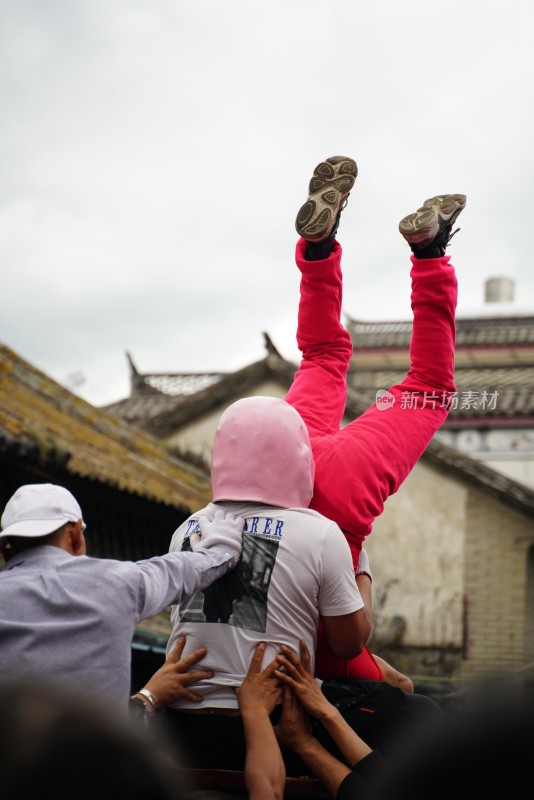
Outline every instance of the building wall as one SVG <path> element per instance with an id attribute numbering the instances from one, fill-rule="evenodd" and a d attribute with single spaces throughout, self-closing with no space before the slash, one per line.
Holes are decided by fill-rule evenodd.
<path id="1" fill-rule="evenodd" d="M 461 647 L 463 634 L 462 621 L 464 578 L 465 511 L 467 490 L 461 483 L 420 461 L 397 493 L 387 501 L 383 514 L 377 519 L 365 545 L 370 561 L 374 579 L 375 634 L 379 640 L 390 639 L 389 631 L 398 617 L 402 618 L 405 624 L 402 644 L 412 647 Z"/>
<path id="2" fill-rule="evenodd" d="M 462 675 L 471 677 L 525 666 L 532 653 L 532 627 L 530 621 L 533 612 L 530 586 L 532 582 L 532 560 L 529 555 L 534 544 L 534 521 L 481 492 L 471 490 L 468 496 L 465 558 L 466 566 L 465 583 L 466 601 L 466 651 L 462 666 Z"/>
<path id="3" fill-rule="evenodd" d="M 395 633 L 402 632 L 395 644 L 410 653 L 410 660 L 396 652 L 406 671 L 420 674 L 425 664 L 441 662 L 435 651 L 459 653 L 451 668 L 459 680 L 468 680 L 525 667 L 534 656 L 534 520 L 500 501 L 487 492 L 452 478 L 433 466 L 419 462 L 396 495 L 389 499 L 365 545 L 374 578 L 375 643 L 377 651 L 395 641 Z"/>

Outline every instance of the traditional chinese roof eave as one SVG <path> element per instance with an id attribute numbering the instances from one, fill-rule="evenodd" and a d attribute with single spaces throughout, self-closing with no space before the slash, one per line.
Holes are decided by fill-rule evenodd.
<path id="1" fill-rule="evenodd" d="M 173 409 L 149 420 L 145 423 L 144 428 L 158 438 L 164 438 L 190 424 L 194 420 L 236 399 L 241 396 L 245 396 L 260 383 L 269 380 L 274 380 L 288 389 L 293 378 L 296 366 L 274 354 L 270 354 L 263 359 L 247 366 L 231 374 L 224 375 L 221 380 L 192 396 L 182 399 Z"/>

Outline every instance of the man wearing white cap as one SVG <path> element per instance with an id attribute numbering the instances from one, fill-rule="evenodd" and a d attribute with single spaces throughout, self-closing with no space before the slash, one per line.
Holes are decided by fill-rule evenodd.
<path id="1" fill-rule="evenodd" d="M 196 537 L 191 552 L 176 552 L 136 562 L 87 557 L 84 534 L 85 526 L 81 509 L 73 495 L 62 486 L 44 483 L 21 486 L 7 503 L 1 519 L 0 551 L 7 565 L 0 571 L 0 680 L 30 678 L 57 684 L 63 689 L 93 696 L 96 701 L 127 707 L 131 674 L 131 643 L 135 627 L 141 620 L 156 615 L 169 606 L 208 586 L 235 566 L 241 554 L 243 519 L 221 511 L 212 519 L 201 518 L 201 534 Z"/>

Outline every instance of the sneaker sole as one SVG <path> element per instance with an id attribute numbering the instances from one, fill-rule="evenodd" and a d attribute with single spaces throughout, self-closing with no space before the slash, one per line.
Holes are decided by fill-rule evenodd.
<path id="1" fill-rule="evenodd" d="M 297 233 L 303 238 L 311 242 L 320 242 L 327 238 L 336 220 L 337 216 L 354 185 L 357 175 L 357 166 L 355 160 L 342 156 L 333 156 L 318 164 L 315 169 L 309 184 L 309 196 L 298 212 L 295 223 Z"/>
<path id="2" fill-rule="evenodd" d="M 399 224 L 399 230 L 409 244 L 421 244 L 434 240 L 440 231 L 440 221 L 448 222 L 451 226 L 466 205 L 466 196 L 461 194 L 452 194 L 450 195 L 441 195 L 425 200 L 424 204 L 415 212 L 404 217 Z"/>

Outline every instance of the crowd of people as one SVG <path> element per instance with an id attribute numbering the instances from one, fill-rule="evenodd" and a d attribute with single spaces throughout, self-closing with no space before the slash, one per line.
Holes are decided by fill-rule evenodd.
<path id="1" fill-rule="evenodd" d="M 331 800 L 374 797 L 392 768 L 399 745 L 421 730 L 442 730 L 443 712 L 434 700 L 414 691 L 413 681 L 371 651 L 373 575 L 363 544 L 388 497 L 398 490 L 448 414 L 448 400 L 454 393 L 454 358 L 457 279 L 446 249 L 466 199 L 460 194 L 434 196 L 400 222 L 400 232 L 411 249 L 413 327 L 409 369 L 403 381 L 388 390 L 396 400 L 406 391 L 425 398 L 413 414 L 405 414 L 399 401 L 385 415 L 374 406 L 343 427 L 352 342 L 340 319 L 343 289 L 338 225 L 359 171 L 354 159 L 335 155 L 316 165 L 305 202 L 297 214 L 296 264 L 301 274 L 297 334 L 302 359 L 286 398 L 248 397 L 231 404 L 221 416 L 213 442 L 211 470 L 212 502 L 194 513 L 175 531 L 167 554 L 134 563 L 87 557 L 83 512 L 67 488 L 47 483 L 22 485 L 6 504 L 1 521 L 0 549 L 6 565 L 0 572 L 1 764 L 13 785 L 12 797 L 29 796 L 44 776 L 52 782 L 52 744 L 69 751 L 86 741 L 80 791 L 128 797 L 182 797 L 187 791 L 180 768 L 244 770 L 250 800 L 283 798 L 286 776 L 318 777 Z M 170 607 L 172 628 L 164 665 L 141 687 L 131 687 L 131 643 L 137 623 Z M 120 742 L 117 725 L 130 738 L 105 753 L 90 738 Z M 97 707 L 117 717 L 105 737 Z M 75 777 L 73 769 L 64 775 L 65 788 Z"/>

